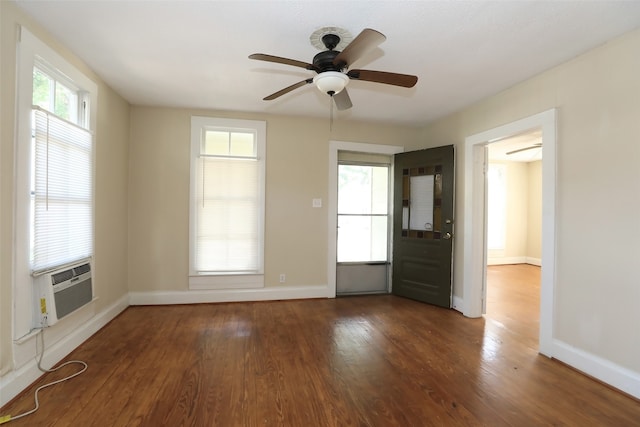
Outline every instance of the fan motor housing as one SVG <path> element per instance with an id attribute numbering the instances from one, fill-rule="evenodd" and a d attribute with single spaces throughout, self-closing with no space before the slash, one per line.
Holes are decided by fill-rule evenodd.
<path id="1" fill-rule="evenodd" d="M 319 53 L 314 56 L 313 61 L 313 65 L 318 68 L 320 72 L 331 71 L 342 71 L 345 66 L 336 66 L 333 62 L 334 58 L 341 52 L 333 50 L 328 50 Z"/>

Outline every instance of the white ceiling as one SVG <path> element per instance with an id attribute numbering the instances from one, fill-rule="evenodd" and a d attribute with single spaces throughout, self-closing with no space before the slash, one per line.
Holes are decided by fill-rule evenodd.
<path id="1" fill-rule="evenodd" d="M 17 4 L 83 60 L 113 88 L 131 103 L 137 105 L 169 106 L 329 117 L 329 98 L 309 84 L 273 101 L 262 101 L 263 97 L 306 78 L 313 77 L 314 73 L 301 68 L 247 59 L 251 53 L 264 53 L 309 62 L 318 51 L 310 42 L 310 35 L 319 28 L 333 26 L 345 29 L 355 37 L 363 28 L 373 28 L 385 34 L 388 40 L 350 67 L 413 74 L 419 77 L 417 85 L 410 89 L 352 80 L 347 88 L 354 105 L 352 109 L 336 113 L 336 120 L 372 120 L 419 126 L 498 92 L 640 26 L 640 1 L 221 1 L 103 1 L 17 0 Z"/>

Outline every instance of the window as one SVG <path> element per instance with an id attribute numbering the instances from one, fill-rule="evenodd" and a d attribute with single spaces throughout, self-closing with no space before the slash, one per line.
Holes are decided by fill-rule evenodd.
<path id="1" fill-rule="evenodd" d="M 17 121 L 16 172 L 15 267 L 16 291 L 14 295 L 15 317 L 15 336 L 19 338 L 31 330 L 33 306 L 32 282 L 39 275 L 66 265 L 91 258 L 93 254 L 94 226 L 94 133 L 96 116 L 89 109 L 97 105 L 97 85 L 24 28 L 20 28 L 17 80 Z"/>
<path id="2" fill-rule="evenodd" d="M 33 70 L 33 87 L 32 104 L 50 112 L 61 118 L 76 124 L 83 124 L 85 117 L 78 114 L 80 100 L 84 104 L 86 103 L 77 87 L 71 82 L 65 83 L 59 80 L 63 78 L 58 71 L 48 65 L 42 60 L 36 59 L 36 64 Z"/>
<path id="3" fill-rule="evenodd" d="M 388 211 L 388 193 L 389 167 L 368 165 L 340 164 L 338 168 L 338 227 L 337 262 L 376 262 L 387 261 Z"/>
<path id="4" fill-rule="evenodd" d="M 506 166 L 503 164 L 489 164 L 488 173 L 488 184 L 487 207 L 488 211 L 487 228 L 487 248 L 490 250 L 504 250 L 506 242 Z"/>
<path id="5" fill-rule="evenodd" d="M 200 117 L 192 117 L 191 156 L 190 278 L 190 288 L 264 287 L 263 274 L 265 163 L 265 140 L 266 126 L 264 122 Z"/>
<path id="6" fill-rule="evenodd" d="M 32 274 L 36 274 L 91 257 L 93 250 L 93 144 L 91 132 L 83 126 L 88 122 L 88 100 L 83 92 L 67 77 L 40 58 L 36 58 L 33 69 L 32 114 L 31 118 L 32 138 L 30 205 L 32 222 L 30 245 L 30 262 Z"/>
<path id="7" fill-rule="evenodd" d="M 53 114 L 39 108 L 34 108 L 32 116 L 33 120 L 33 142 L 31 194 L 31 213 L 32 223 L 30 261 L 32 274 L 37 274 L 57 267 L 91 257 L 93 252 L 93 162 L 92 137 L 89 131 L 64 120 Z"/>

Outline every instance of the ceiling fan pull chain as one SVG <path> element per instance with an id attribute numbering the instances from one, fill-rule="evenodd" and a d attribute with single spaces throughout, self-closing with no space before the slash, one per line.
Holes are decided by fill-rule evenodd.
<path id="1" fill-rule="evenodd" d="M 333 95 L 330 95 L 330 132 L 332 132 L 333 122 L 333 113 L 334 109 L 333 106 L 334 104 Z"/>

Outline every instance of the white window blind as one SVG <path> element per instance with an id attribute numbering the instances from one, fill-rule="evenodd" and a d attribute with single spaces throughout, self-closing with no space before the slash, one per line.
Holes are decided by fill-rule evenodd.
<path id="1" fill-rule="evenodd" d="M 410 197 L 409 220 L 409 225 L 411 230 L 422 230 L 433 231 L 434 189 L 435 175 L 422 175 L 420 176 L 410 176 Z"/>
<path id="2" fill-rule="evenodd" d="M 32 198 L 32 213 L 33 217 L 31 267 L 32 274 L 38 274 L 56 267 L 91 257 L 93 250 L 93 195 L 92 182 L 93 160 L 93 143 L 91 133 L 87 130 L 38 108 L 33 108 L 33 140 L 34 144 Z"/>
<path id="3" fill-rule="evenodd" d="M 195 193 L 196 211 L 196 243 L 195 268 L 197 273 L 255 273 L 261 269 L 261 245 L 259 221 L 261 216 L 259 164 L 256 159 L 247 159 L 219 158 L 201 154 L 197 173 Z"/>

